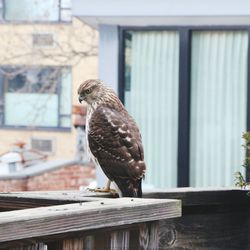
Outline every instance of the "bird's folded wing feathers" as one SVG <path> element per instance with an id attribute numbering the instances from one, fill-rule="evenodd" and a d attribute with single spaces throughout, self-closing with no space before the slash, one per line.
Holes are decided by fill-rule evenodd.
<path id="1" fill-rule="evenodd" d="M 130 177 L 135 178 L 142 178 L 144 174 L 145 169 L 144 156 L 140 132 L 133 120 L 125 110 L 118 112 L 117 110 L 106 107 L 98 107 L 93 113 L 90 119 L 88 137 L 90 149 L 99 162 L 105 173 L 108 177 L 112 179 L 112 176 L 118 176 L 121 178 L 126 178 Z"/>

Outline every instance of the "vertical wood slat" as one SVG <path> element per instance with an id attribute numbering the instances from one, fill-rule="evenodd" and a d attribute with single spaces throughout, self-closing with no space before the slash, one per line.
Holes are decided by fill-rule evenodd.
<path id="1" fill-rule="evenodd" d="M 154 222 L 150 223 L 144 223 L 140 226 L 139 233 L 139 249 L 142 250 L 149 250 L 147 249 L 153 250 L 157 250 L 159 247 L 159 239 L 158 235 L 159 229 L 159 223 L 157 222 Z"/>
<path id="2" fill-rule="evenodd" d="M 82 238 L 77 238 L 73 239 L 68 239 L 64 240 L 62 246 L 63 244 L 62 250 L 82 250 L 84 245 L 84 239 Z"/>
<path id="3" fill-rule="evenodd" d="M 123 250 L 129 250 L 129 231 L 118 231 L 116 232 L 112 232 L 110 236 L 110 250 L 118 250 L 116 249 Z"/>
<path id="4" fill-rule="evenodd" d="M 86 236 L 84 240 L 84 250 L 90 250 L 94 249 L 94 237 L 90 235 L 88 236 Z"/>
<path id="5" fill-rule="evenodd" d="M 146 250 L 148 248 L 149 240 L 149 229 L 146 223 L 142 223 L 141 227 L 140 225 L 139 234 L 139 249 L 142 250 Z"/>
<path id="6" fill-rule="evenodd" d="M 157 250 L 159 246 L 159 222 L 158 221 L 150 223 L 150 230 L 149 241 L 149 245 L 148 249 L 153 250 Z"/>
<path id="7" fill-rule="evenodd" d="M 42 243 L 38 243 L 36 244 L 32 244 L 27 246 L 23 246 L 13 247 L 9 248 L 9 250 L 46 250 L 48 249 L 46 244 Z"/>

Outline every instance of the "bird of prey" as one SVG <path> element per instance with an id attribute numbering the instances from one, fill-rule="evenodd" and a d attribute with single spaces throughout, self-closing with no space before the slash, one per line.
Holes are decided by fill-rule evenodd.
<path id="1" fill-rule="evenodd" d="M 142 192 L 141 183 L 143 178 L 144 178 L 146 167 L 144 160 L 144 155 L 141 137 L 139 130 L 134 120 L 128 113 L 123 105 L 113 90 L 105 85 L 99 80 L 91 79 L 83 82 L 78 89 L 78 95 L 80 103 L 84 100 L 88 105 L 88 109 L 86 123 L 86 131 L 88 146 L 94 160 L 98 163 L 109 180 L 108 184 L 105 190 L 110 191 L 110 181 L 113 181 L 116 185 L 121 196 L 126 197 L 142 197 Z"/>

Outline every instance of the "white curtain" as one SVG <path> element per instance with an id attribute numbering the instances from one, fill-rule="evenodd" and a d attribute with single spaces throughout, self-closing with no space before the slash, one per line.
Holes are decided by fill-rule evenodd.
<path id="1" fill-rule="evenodd" d="M 234 179 L 234 172 L 244 169 L 241 167 L 244 155 L 244 151 L 241 146 L 243 142 L 241 138 L 243 132 L 246 131 L 247 79 L 247 62 L 248 36 L 247 32 L 241 31 L 203 31 L 192 33 L 192 43 L 191 102 L 191 141 L 190 154 L 191 186 L 228 186 L 233 185 Z"/>
<path id="2" fill-rule="evenodd" d="M 146 179 L 146 183 L 158 187 L 172 187 L 176 186 L 177 180 L 177 144 L 178 122 L 178 86 L 179 64 L 179 36 L 177 32 L 173 31 L 139 31 L 135 32 L 131 32 L 132 37 L 131 46 L 126 53 L 129 72 L 125 72 L 126 77 L 130 73 L 130 89 L 125 90 L 125 104 L 130 114 L 134 117 L 140 128 L 143 140 L 145 152 L 145 157 L 147 165 Z"/>

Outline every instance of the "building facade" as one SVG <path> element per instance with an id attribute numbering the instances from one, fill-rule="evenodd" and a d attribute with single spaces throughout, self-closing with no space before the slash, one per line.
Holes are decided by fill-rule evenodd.
<path id="1" fill-rule="evenodd" d="M 78 104 L 77 89 L 80 83 L 89 78 L 97 78 L 97 31 L 72 16 L 72 1 L 64 0 L 47 0 L 43 1 L 27 0 L 22 1 L 12 0 L 2 1 L 0 3 L 0 34 L 1 38 L 0 45 L 0 153 L 8 151 L 14 143 L 21 141 L 26 143 L 28 147 L 37 149 L 47 154 L 49 159 L 74 159 L 77 150 L 76 131 L 73 125 L 74 119 L 72 112 L 72 106 Z"/>
<path id="2" fill-rule="evenodd" d="M 195 186 L 231 186 L 234 182 L 234 172 L 241 170 L 244 154 L 242 136 L 243 132 L 250 129 L 250 96 L 249 92 L 250 76 L 249 44 L 250 28 L 250 2 L 243 0 L 237 1 L 213 0 L 206 3 L 197 0 L 183 1 L 157 0 L 153 1 L 131 0 L 117 1 L 111 0 L 101 1 L 97 0 L 87 1 L 73 0 L 73 14 L 99 30 L 99 78 L 108 82 L 116 89 L 128 110 L 137 122 L 141 130 L 145 149 L 145 154 L 147 165 L 146 184 L 156 187 Z"/>

